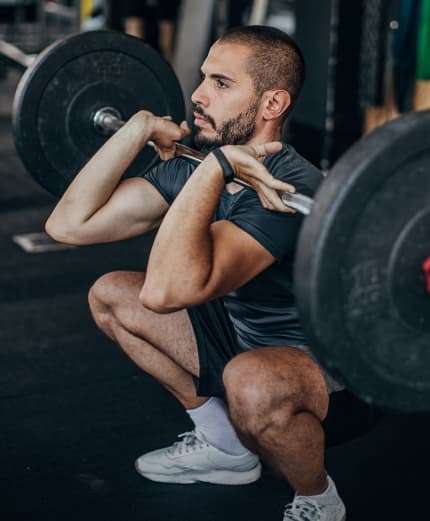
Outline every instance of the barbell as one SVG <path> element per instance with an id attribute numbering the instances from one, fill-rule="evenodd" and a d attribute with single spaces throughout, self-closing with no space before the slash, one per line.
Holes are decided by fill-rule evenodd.
<path id="1" fill-rule="evenodd" d="M 384 125 L 355 143 L 334 165 L 313 200 L 299 194 L 285 195 L 284 202 L 308 215 L 304 219 L 297 245 L 294 274 L 295 294 L 306 335 L 320 363 L 342 383 L 367 402 L 402 411 L 430 411 L 430 110 L 404 115 Z M 178 81 L 172 69 L 155 51 L 140 40 L 112 31 L 95 31 L 72 36 L 54 43 L 31 61 L 21 58 L 25 72 L 16 91 L 13 109 L 14 136 L 17 152 L 30 174 L 51 193 L 61 195 L 79 170 L 113 132 L 138 110 L 145 109 L 158 114 L 170 114 L 177 123 L 184 118 L 184 101 Z M 152 147 L 145 147 L 125 174 L 132 176 L 147 170 L 156 155 Z M 200 161 L 204 155 L 178 143 L 178 153 Z"/>
<path id="2" fill-rule="evenodd" d="M 13 118 L 15 146 L 27 169 L 39 183 L 54 195 L 61 196 L 78 170 L 95 152 L 112 132 L 117 131 L 138 108 L 171 115 L 178 121 L 184 118 L 184 101 L 180 85 L 171 67 L 149 46 L 138 39 L 112 31 L 93 31 L 75 35 L 55 42 L 37 56 L 28 56 L 10 44 L 0 41 L 0 52 L 25 70 L 14 99 Z M 305 195 L 283 192 L 280 200 L 305 214 L 309 213 L 313 200 Z M 145 148 L 133 164 L 126 176 L 145 171 L 155 154 Z M 198 151 L 179 143 L 176 148 L 176 155 L 189 157 L 199 162 L 206 156 Z M 235 179 L 238 184 L 249 186 L 239 179 Z M 146 144 L 155 149 L 154 143 L 150 141 Z M 76 159 L 70 162 L 72 152 Z"/>
<path id="3" fill-rule="evenodd" d="M 96 111 L 92 117 L 92 122 L 96 130 L 109 133 L 114 132 L 123 126 L 125 122 L 121 118 L 120 114 L 112 107 L 102 107 Z M 281 201 L 287 206 L 294 208 L 305 215 L 309 215 L 313 202 L 312 198 L 299 193 L 281 192 L 280 195 Z M 205 154 L 189 147 L 181 143 L 176 142 L 175 155 L 189 158 L 199 163 L 205 158 Z M 238 178 L 233 178 L 236 183 L 245 187 L 252 188 L 249 184 Z M 145 144 L 156 150 L 156 144 L 150 140 Z"/>

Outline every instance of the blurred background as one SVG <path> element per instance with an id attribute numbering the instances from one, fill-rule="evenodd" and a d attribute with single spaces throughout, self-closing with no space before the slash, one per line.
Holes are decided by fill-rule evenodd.
<path id="1" fill-rule="evenodd" d="M 186 103 L 198 81 L 199 66 L 210 45 L 226 28 L 243 24 L 265 24 L 280 28 L 295 38 L 303 50 L 307 65 L 307 82 L 299 103 L 290 118 L 286 129 L 288 140 L 318 166 L 327 169 L 351 143 L 364 133 L 403 112 L 428 108 L 430 104 L 430 26 L 430 8 L 427 0 L 205 0 L 64 0 L 60 1 L 0 0 L 0 38 L 14 44 L 27 53 L 37 53 L 52 41 L 75 32 L 107 28 L 126 32 L 143 39 L 159 51 L 173 66 L 182 86 Z M 7 74 L 7 68 L 3 67 L 3 76 Z"/>
<path id="2" fill-rule="evenodd" d="M 118 269 L 144 270 L 153 235 L 119 243 L 67 249 L 46 239 L 43 225 L 57 199 L 32 180 L 17 156 L 12 137 L 12 108 L 15 89 L 23 73 L 23 67 L 0 53 L 0 521 L 78 520 L 89 521 L 213 521 L 221 519 L 239 521 L 281 521 L 284 504 L 292 497 L 292 490 L 267 471 L 259 482 L 245 487 L 223 487 L 199 484 L 192 487 L 157 484 L 143 479 L 133 469 L 134 458 L 144 452 L 172 442 L 178 433 L 189 429 L 189 420 L 173 398 L 134 366 L 95 326 L 88 312 L 87 293 L 92 283 L 104 273 Z M 243 24 L 267 24 L 284 30 L 295 38 L 303 50 L 307 64 L 307 79 L 301 98 L 285 125 L 284 138 L 321 169 L 328 172 L 339 156 L 363 135 L 402 113 L 430 108 L 430 0 L 61 0 L 0 0 L 0 40 L 20 48 L 26 55 L 36 55 L 55 40 L 84 30 L 111 29 L 132 34 L 157 49 L 172 66 L 181 84 L 190 118 L 189 96 L 199 81 L 199 67 L 211 43 L 227 28 Z M 427 501 L 430 427 L 429 414 L 412 414 L 387 411 L 372 431 L 327 450 L 327 465 L 348 507 L 348 521 L 388 521 L 430 518 L 430 507 Z"/>

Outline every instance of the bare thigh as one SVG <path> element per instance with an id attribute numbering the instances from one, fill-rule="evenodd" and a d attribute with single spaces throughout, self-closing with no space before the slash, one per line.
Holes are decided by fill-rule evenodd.
<path id="1" fill-rule="evenodd" d="M 126 329 L 128 333 L 147 342 L 176 362 L 187 371 L 198 376 L 199 368 L 196 339 L 186 309 L 167 314 L 158 314 L 144 307 L 139 300 L 139 294 L 145 279 L 145 272 L 122 272 L 118 271 L 104 275 L 95 283 L 90 292 L 89 301 L 96 323 L 103 320 L 96 315 L 103 315 L 103 311 L 108 315 L 112 315 L 122 328 Z"/>

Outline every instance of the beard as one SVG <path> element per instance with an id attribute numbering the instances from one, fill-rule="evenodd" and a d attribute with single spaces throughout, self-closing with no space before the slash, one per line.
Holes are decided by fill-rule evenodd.
<path id="1" fill-rule="evenodd" d="M 246 144 L 251 138 L 255 131 L 255 122 L 260 100 L 256 99 L 245 111 L 240 113 L 234 117 L 222 122 L 217 126 L 213 118 L 204 112 L 201 107 L 197 105 L 194 110 L 208 121 L 217 133 L 217 136 L 209 137 L 203 135 L 204 129 L 196 128 L 194 138 L 196 146 L 202 149 L 209 149 L 229 144 L 238 145 Z"/>

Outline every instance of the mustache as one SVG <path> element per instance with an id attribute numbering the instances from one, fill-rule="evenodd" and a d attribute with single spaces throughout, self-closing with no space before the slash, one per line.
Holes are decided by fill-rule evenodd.
<path id="1" fill-rule="evenodd" d="M 214 120 L 210 115 L 205 113 L 203 109 L 198 105 L 194 105 L 194 112 L 198 113 L 201 116 L 207 121 L 209 122 L 214 129 L 216 129 L 215 121 Z"/>

